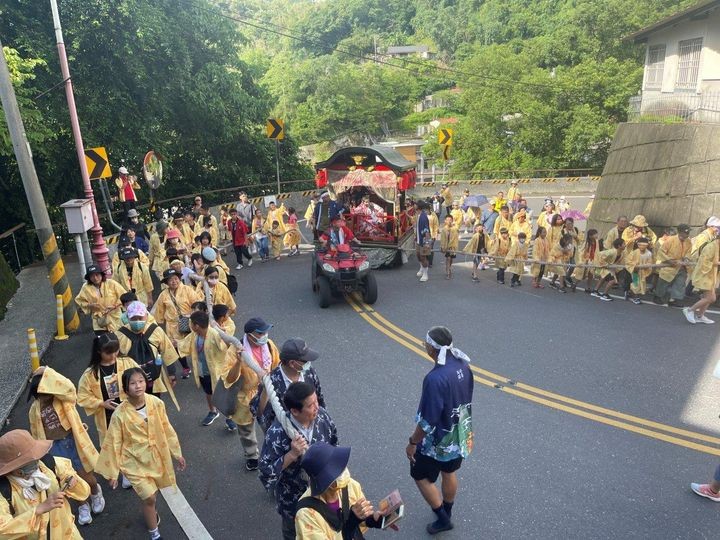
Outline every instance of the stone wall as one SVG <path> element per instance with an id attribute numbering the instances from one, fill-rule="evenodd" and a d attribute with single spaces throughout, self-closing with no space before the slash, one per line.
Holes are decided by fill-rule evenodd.
<path id="1" fill-rule="evenodd" d="M 620 124 L 614 139 L 596 194 L 588 227 L 597 228 L 603 234 L 612 227 L 619 215 L 626 215 L 630 218 L 642 213 L 659 236 L 666 227 L 687 223 L 697 232 L 709 216 L 720 214 L 720 124 Z"/>

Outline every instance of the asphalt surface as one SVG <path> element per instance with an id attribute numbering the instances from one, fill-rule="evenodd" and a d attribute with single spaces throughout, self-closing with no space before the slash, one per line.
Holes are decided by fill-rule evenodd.
<path id="1" fill-rule="evenodd" d="M 678 310 L 618 301 L 603 303 L 580 292 L 564 294 L 530 288 L 527 277 L 519 290 L 495 284 L 493 271 L 484 271 L 480 284 L 471 283 L 469 266 L 459 258 L 453 280 L 445 280 L 438 256 L 429 283 L 417 282 L 415 257 L 404 268 L 378 271 L 379 297 L 374 307 L 383 318 L 419 339 L 431 325 L 442 324 L 451 328 L 457 345 L 473 359 L 473 366 L 514 379 L 514 385 L 477 371 L 478 378 L 498 382 L 500 389 L 476 381 L 473 408 L 475 450 L 459 472 L 461 485 L 454 511 L 455 528 L 441 538 L 717 538 L 717 507 L 689 491 L 690 481 L 708 481 L 718 461 L 720 444 L 695 438 L 694 432 L 718 437 L 718 399 L 720 383 L 709 376 L 717 357 L 718 327 L 687 324 Z M 413 350 L 413 342 L 376 316 L 370 308 L 359 306 L 360 314 L 341 298 L 327 310 L 320 309 L 310 288 L 309 254 L 238 270 L 238 328 L 250 317 L 258 315 L 275 324 L 270 336 L 278 343 L 298 335 L 323 354 L 316 364 L 331 415 L 337 423 L 341 445 L 352 446 L 350 469 L 374 502 L 398 487 L 407 507 L 398 533 L 369 531 L 368 538 L 425 538 L 424 526 L 434 518 L 410 479 L 404 451 L 414 420 L 422 379 L 432 365 Z M 207 428 L 199 425 L 206 412 L 204 396 L 191 379 L 178 384 L 181 413 L 167 406 L 188 462 L 188 471 L 178 474 L 179 487 L 214 539 L 278 539 L 281 521 L 255 474 L 244 471 L 240 442 L 219 420 Z M 107 495 L 108 511 L 81 532 L 86 539 L 143 537 L 144 529 L 136 495 L 121 490 Z M 53 344 L 44 361 L 77 381 L 87 362 L 91 335 L 86 325 L 83 333 Z M 160 503 L 164 538 L 184 538 L 173 515 Z M 584 405 L 542 395 L 546 403 L 531 400 L 521 383 L 578 400 Z M 27 408 L 23 400 L 13 412 L 10 427 L 27 426 Z M 642 418 L 693 432 L 689 436 L 638 423 Z M 640 418 L 633 421 L 586 408 L 587 403 Z M 641 430 L 672 437 L 672 442 L 641 434 Z M 596 419 L 608 419 L 630 428 L 611 426 Z M 559 410 L 557 404 L 585 415 Z"/>

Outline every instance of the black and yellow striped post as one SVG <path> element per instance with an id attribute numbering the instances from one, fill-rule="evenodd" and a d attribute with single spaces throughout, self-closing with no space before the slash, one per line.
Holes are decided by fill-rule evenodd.
<path id="1" fill-rule="evenodd" d="M 37 232 L 48 272 L 48 277 L 51 285 L 56 296 L 62 299 L 62 313 L 67 331 L 75 331 L 79 326 L 79 318 L 76 306 L 74 302 L 72 291 L 68 282 L 63 262 L 61 258 L 54 233 L 51 228 L 50 231 L 44 230 L 38 230 Z"/>

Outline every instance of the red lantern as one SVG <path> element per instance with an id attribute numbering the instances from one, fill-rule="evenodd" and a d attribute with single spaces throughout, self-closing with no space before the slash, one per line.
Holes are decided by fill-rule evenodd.
<path id="1" fill-rule="evenodd" d="M 399 189 L 403 191 L 409 189 L 410 185 L 410 173 L 408 172 L 403 172 L 401 176 L 399 176 L 399 186 L 398 184 Z"/>
<path id="2" fill-rule="evenodd" d="M 316 187 L 318 188 L 322 188 L 326 186 L 327 184 L 327 173 L 326 169 L 321 169 L 317 171 L 315 181 L 316 179 Z"/>

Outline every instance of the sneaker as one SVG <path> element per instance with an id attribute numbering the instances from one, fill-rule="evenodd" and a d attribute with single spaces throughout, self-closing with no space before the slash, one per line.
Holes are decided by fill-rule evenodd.
<path id="1" fill-rule="evenodd" d="M 428 277 L 427 275 L 423 275 L 420 279 L 419 281 L 422 282 L 427 282 L 429 278 Z"/>
<path id="2" fill-rule="evenodd" d="M 703 315 L 702 317 L 696 317 L 696 321 L 701 323 L 708 324 L 714 324 L 715 322 L 714 320 L 710 319 Z"/>
<path id="3" fill-rule="evenodd" d="M 599 297 L 602 301 L 604 301 L 608 302 L 613 301 L 613 298 L 611 297 L 606 293 L 602 293 Z"/>
<path id="4" fill-rule="evenodd" d="M 558 291 L 558 292 L 562 293 L 566 293 L 567 291 L 566 287 L 561 287 L 557 289 Z"/>
<path id="5" fill-rule="evenodd" d="M 478 282 L 480 281 L 478 277 L 474 276 L 472 278 L 473 283 L 474 282 Z"/>
<path id="6" fill-rule="evenodd" d="M 503 280 L 497 280 L 497 281 L 499 284 L 504 285 L 505 283 L 505 281 Z"/>
<path id="7" fill-rule="evenodd" d="M 720 502 L 720 493 L 714 492 L 711 489 L 709 484 L 705 484 L 691 483 L 690 486 L 693 492 L 702 497 L 707 498 L 715 502 Z"/>
<path id="8" fill-rule="evenodd" d="M 230 418 L 226 418 L 225 423 L 226 423 L 226 427 L 228 431 L 233 432 L 237 431 L 238 427 L 236 423 L 231 419 Z"/>
<path id="9" fill-rule="evenodd" d="M 78 507 L 78 525 L 87 525 L 93 522 L 91 513 L 90 504 L 84 503 Z"/>
<path id="10" fill-rule="evenodd" d="M 422 267 L 421 267 L 416 274 L 417 277 L 421 277 L 423 273 L 423 271 Z"/>
<path id="11" fill-rule="evenodd" d="M 630 295 L 629 291 L 625 291 L 623 295 L 625 301 L 629 301 L 630 297 Z"/>
<path id="12" fill-rule="evenodd" d="M 239 270 L 243 268 L 243 265 L 241 264 L 237 264 L 239 265 L 236 265 L 235 269 Z"/>
<path id="13" fill-rule="evenodd" d="M 550 288 L 557 290 L 559 289 L 559 285 L 555 282 L 550 282 L 549 287 L 550 285 Z"/>
<path id="14" fill-rule="evenodd" d="M 689 308 L 683 308 L 682 311 L 687 321 L 692 324 L 696 324 L 696 318 L 694 312 Z"/>
<path id="15" fill-rule="evenodd" d="M 258 459 L 248 459 L 246 460 L 245 469 L 248 471 L 254 471 L 258 469 Z"/>
<path id="16" fill-rule="evenodd" d="M 105 507 L 105 500 L 103 496 L 102 490 L 100 485 L 98 483 L 98 494 L 90 494 L 91 509 L 93 514 L 98 514 L 102 513 Z"/>
<path id="17" fill-rule="evenodd" d="M 633 304 L 637 305 L 641 305 L 642 303 L 642 302 L 639 298 L 633 297 L 629 299 Z"/>
<path id="18" fill-rule="evenodd" d="M 128 489 L 132 488 L 132 485 L 130 481 L 123 475 L 121 475 L 121 487 L 124 489 Z"/>
<path id="19" fill-rule="evenodd" d="M 191 374 L 192 374 L 192 370 L 189 368 L 183 368 L 182 374 L 181 377 L 183 379 L 188 379 Z"/>
<path id="20" fill-rule="evenodd" d="M 201 424 L 204 426 L 208 426 L 212 424 L 219 416 L 219 412 L 215 411 L 210 411 L 207 415 L 203 420 Z"/>
<path id="21" fill-rule="evenodd" d="M 599 298 L 601 297 L 601 293 L 598 292 L 600 291 L 594 290 L 589 294 L 593 297 Z"/>
<path id="22" fill-rule="evenodd" d="M 251 257 L 247 262 L 247 266 L 250 267 L 251 267 L 253 263 L 253 259 Z"/>

